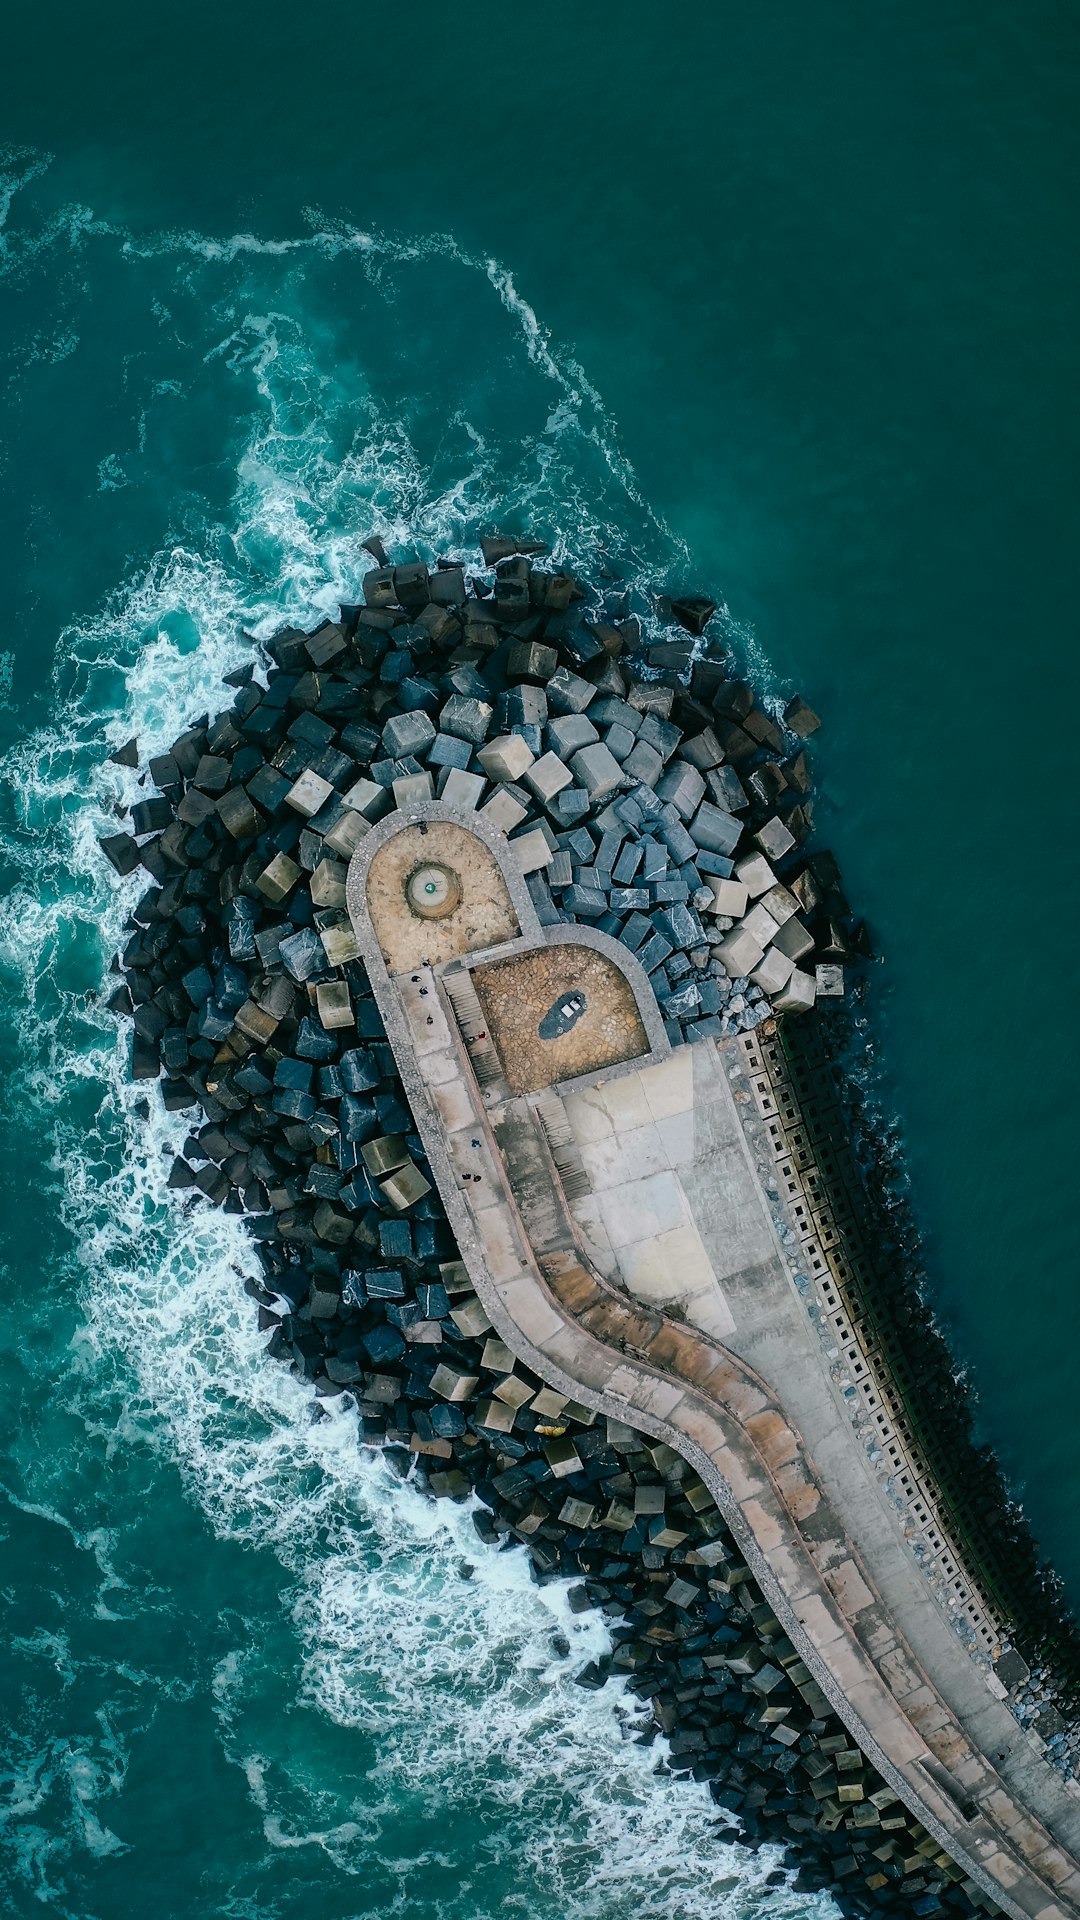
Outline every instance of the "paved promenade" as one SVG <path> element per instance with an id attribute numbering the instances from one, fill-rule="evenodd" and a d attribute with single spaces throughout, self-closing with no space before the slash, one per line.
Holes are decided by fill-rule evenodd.
<path id="1" fill-rule="evenodd" d="M 480 821 L 430 804 L 384 819 L 362 842 L 349 867 L 348 908 L 415 1117 L 468 1272 L 499 1336 L 549 1384 L 676 1447 L 707 1484 L 766 1598 L 817 1684 L 875 1766 L 953 1858 L 1011 1915 L 1080 1915 L 1080 1802 L 990 1687 L 923 1576 L 856 1438 L 775 1231 L 747 1146 L 729 1078 L 737 1062 L 722 1042 L 670 1049 L 643 969 L 615 942 L 584 927 L 541 928 L 507 841 Z M 427 918 L 415 880 L 429 871 L 438 883 L 438 908 Z"/>

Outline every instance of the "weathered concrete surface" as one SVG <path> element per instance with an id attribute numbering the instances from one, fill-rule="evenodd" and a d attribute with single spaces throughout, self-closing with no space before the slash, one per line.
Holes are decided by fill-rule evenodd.
<path id="1" fill-rule="evenodd" d="M 1080 1805 L 992 1694 L 906 1552 L 828 1379 L 765 1207 L 717 1049 L 709 1043 L 690 1050 L 691 1118 L 667 1153 L 731 1323 L 721 1341 L 699 1323 L 717 1308 L 704 1287 L 683 1298 L 698 1324 L 679 1323 L 611 1288 L 593 1265 L 550 1154 L 536 1101 L 512 1097 L 504 1084 L 481 1094 L 437 969 L 388 973 L 367 912 L 367 873 L 373 856 L 406 822 L 392 815 L 363 843 L 349 870 L 349 905 L 356 933 L 440 1192 L 474 1284 L 501 1338 L 552 1385 L 668 1441 L 689 1460 L 711 1490 L 771 1606 L 819 1684 L 874 1764 L 946 1849 L 1012 1914 L 1080 1914 Z M 520 878 L 503 868 L 524 941 L 543 939 Z M 497 837 L 469 822 L 502 862 Z M 628 1086 L 624 1112 L 637 1118 Z"/>

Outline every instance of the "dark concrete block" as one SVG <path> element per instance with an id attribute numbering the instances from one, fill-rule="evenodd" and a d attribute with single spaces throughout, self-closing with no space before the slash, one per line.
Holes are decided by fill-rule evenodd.
<path id="1" fill-rule="evenodd" d="M 281 961 L 292 978 L 299 982 L 305 982 L 325 966 L 325 953 L 317 933 L 312 928 L 302 928 L 280 941 L 279 952 Z"/>
<path id="2" fill-rule="evenodd" d="M 814 710 L 799 696 L 794 696 L 788 703 L 784 710 L 784 721 L 789 730 L 804 739 L 809 737 L 820 728 L 821 722 Z"/>
<path id="3" fill-rule="evenodd" d="M 141 857 L 140 850 L 134 838 L 128 834 L 116 834 L 99 839 L 99 845 L 116 872 L 122 876 L 126 876 L 132 872 L 140 865 Z"/>
<path id="4" fill-rule="evenodd" d="M 214 1205 L 221 1205 L 228 1196 L 230 1189 L 229 1181 L 219 1168 L 209 1162 L 195 1171 L 194 1183 Z"/>
<path id="5" fill-rule="evenodd" d="M 131 809 L 132 831 L 138 836 L 161 832 L 173 821 L 173 805 L 166 797 L 153 797 L 136 803 Z"/>
<path id="6" fill-rule="evenodd" d="M 243 787 L 233 787 L 222 795 L 217 802 L 217 811 L 228 833 L 237 840 L 255 837 L 265 825 L 265 820 L 254 805 Z"/>
<path id="7" fill-rule="evenodd" d="M 362 589 L 366 606 L 377 609 L 392 607 L 398 603 L 394 583 L 394 570 L 387 566 L 380 566 L 369 571 L 363 576 Z"/>
<path id="8" fill-rule="evenodd" d="M 549 712 L 553 715 L 584 713 L 594 698 L 596 690 L 591 683 L 565 667 L 560 667 L 549 679 L 546 688 Z"/>
<path id="9" fill-rule="evenodd" d="M 653 932 L 637 951 L 637 956 L 647 972 L 651 972 L 665 961 L 673 951 L 673 945 L 659 933 Z M 625 944 L 625 928 L 623 938 Z"/>
<path id="10" fill-rule="evenodd" d="M 211 753 L 204 753 L 199 760 L 193 779 L 193 784 L 205 792 L 216 795 L 223 793 L 230 784 L 231 776 L 231 764 L 228 759 Z"/>
<path id="11" fill-rule="evenodd" d="M 690 834 L 696 846 L 704 851 L 727 857 L 735 851 L 742 833 L 742 825 L 734 816 L 723 811 L 711 802 L 703 800 L 690 824 Z"/>
<path id="12" fill-rule="evenodd" d="M 493 715 L 493 708 L 489 702 L 455 693 L 446 702 L 442 709 L 440 717 L 440 728 L 445 733 L 456 736 L 476 747 L 482 744 L 487 737 Z"/>
<path id="13" fill-rule="evenodd" d="M 177 819 L 186 826 L 195 828 L 201 825 L 216 812 L 216 802 L 212 796 L 195 787 L 190 787 L 179 802 L 177 810 Z"/>
<path id="14" fill-rule="evenodd" d="M 608 903 L 605 895 L 599 889 L 577 885 L 572 885 L 563 892 L 562 901 L 564 909 L 577 917 L 588 919 L 598 918 L 607 911 Z"/>
<path id="15" fill-rule="evenodd" d="M 723 810 L 733 814 L 746 810 L 749 804 L 748 797 L 735 769 L 729 766 L 722 766 L 706 772 L 706 784 L 713 800 Z"/>
<path id="16" fill-rule="evenodd" d="M 699 636 L 703 634 L 708 623 L 716 611 L 716 603 L 703 596 L 687 596 L 671 601 L 671 611 L 674 618 L 692 635 Z"/>
<path id="17" fill-rule="evenodd" d="M 305 643 L 306 654 L 316 669 L 325 669 L 347 651 L 347 639 L 340 623 L 327 622 L 316 631 Z"/>
<path id="18" fill-rule="evenodd" d="M 755 707 L 744 718 L 742 722 L 743 729 L 759 746 L 763 746 L 776 755 L 782 754 L 784 749 L 784 739 L 782 731 L 771 717 Z"/>

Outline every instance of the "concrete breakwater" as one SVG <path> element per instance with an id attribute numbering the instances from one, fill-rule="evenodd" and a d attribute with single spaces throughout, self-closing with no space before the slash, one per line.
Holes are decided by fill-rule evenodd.
<path id="1" fill-rule="evenodd" d="M 886 1760 L 869 1763 L 759 1582 L 767 1576 L 683 1448 L 559 1385 L 509 1326 L 496 1328 L 446 1213 L 447 1193 L 374 983 L 369 913 L 349 915 L 345 873 L 387 849 L 381 885 L 400 906 L 401 950 L 381 957 L 393 974 L 454 958 L 438 949 L 448 924 L 469 918 L 468 951 L 501 949 L 515 981 L 468 974 L 456 982 L 470 1071 L 478 1087 L 509 1071 L 535 1093 L 533 1027 L 558 1054 L 560 1084 L 620 1067 L 635 1018 L 638 1055 L 701 1057 L 844 992 L 843 964 L 861 946 L 829 855 L 801 853 L 809 827 L 808 708 L 792 702 L 787 733 L 707 645 L 696 660 L 687 639 L 646 642 L 637 623 L 594 603 L 572 574 L 546 572 L 517 541 L 488 542 L 476 585 L 458 567 L 376 566 L 365 578 L 365 603 L 309 634 L 290 629 L 268 642 L 267 686 L 241 673 L 230 711 L 197 721 L 148 771 L 153 788 L 103 847 L 119 873 L 145 868 L 154 883 L 136 906 L 113 1007 L 135 1020 L 135 1077 L 160 1080 L 167 1110 L 204 1114 L 172 1167 L 170 1185 L 250 1216 L 266 1279 L 256 1292 L 270 1347 L 326 1395 L 356 1399 L 363 1442 L 415 1461 L 437 1495 L 480 1494 L 480 1532 L 527 1543 L 539 1577 L 573 1576 L 616 1623 L 613 1670 L 627 1674 L 672 1742 L 671 1762 L 707 1779 L 751 1835 L 786 1839 L 811 1885 L 830 1885 L 853 1911 L 892 1905 L 925 1914 L 999 1899 L 1010 1911 L 1055 1912 L 1050 1895 L 988 1871 L 950 1831 L 978 1813 L 952 1779 L 926 1775 L 927 1819 Z M 556 939 L 561 926 L 590 929 L 594 971 L 544 973 L 554 947 L 513 948 L 524 922 Z M 651 1301 L 661 1332 L 715 1307 L 704 1268 L 699 1285 Z M 614 942 L 644 989 L 627 1003 L 595 967 Z M 1027 1847 L 1069 1908 L 1068 1872 L 1036 1836 Z M 481 887 L 470 885 L 468 819 L 476 846 L 503 850 Z M 574 1140 L 554 1141 L 564 1196 L 589 1169 L 573 1165 Z M 433 1027 L 456 989 L 450 972 L 426 988 Z M 672 610 L 695 633 L 708 626 L 709 604 L 690 600 Z M 434 856 L 439 812 L 460 843 Z M 540 1021 L 513 1024 L 549 981 Z M 495 1176 L 495 1163 L 466 1181 L 473 1199 Z M 512 1129 L 494 1144 L 505 1170 L 516 1146 Z"/>

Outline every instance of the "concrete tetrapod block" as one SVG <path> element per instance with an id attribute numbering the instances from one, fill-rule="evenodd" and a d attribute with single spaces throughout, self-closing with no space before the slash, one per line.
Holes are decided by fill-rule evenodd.
<path id="1" fill-rule="evenodd" d="M 843 966 L 837 963 L 819 963 L 815 971 L 817 997 L 839 998 L 844 996 L 845 987 Z"/>
<path id="2" fill-rule="evenodd" d="M 571 758 L 571 767 L 575 783 L 586 789 L 593 805 L 619 789 L 623 779 L 623 768 L 601 741 L 578 750 Z"/>
<path id="3" fill-rule="evenodd" d="M 520 780 L 534 763 L 534 755 L 526 740 L 518 734 L 507 734 L 498 737 L 479 749 L 477 759 L 488 778 L 494 782 L 507 782 Z"/>
<path id="4" fill-rule="evenodd" d="M 748 855 L 736 862 L 735 877 L 744 884 L 751 899 L 756 899 L 763 895 L 776 884 L 776 875 L 762 853 Z"/>
<path id="5" fill-rule="evenodd" d="M 740 928 L 734 928 L 714 949 L 726 972 L 732 978 L 747 977 L 764 959 L 764 949 L 751 935 Z"/>
<path id="6" fill-rule="evenodd" d="M 794 961 L 774 947 L 770 947 L 760 965 L 753 969 L 749 977 L 762 991 L 771 996 L 784 987 L 794 970 Z"/>
<path id="7" fill-rule="evenodd" d="M 784 986 L 774 997 L 773 1004 L 776 1011 L 784 1013 L 796 1013 L 808 1011 L 813 1008 L 816 998 L 816 982 L 814 977 L 796 968 Z"/>
<path id="8" fill-rule="evenodd" d="M 547 752 L 527 768 L 523 776 L 525 783 L 532 791 L 544 806 L 573 781 L 573 775 L 554 753 Z"/>

